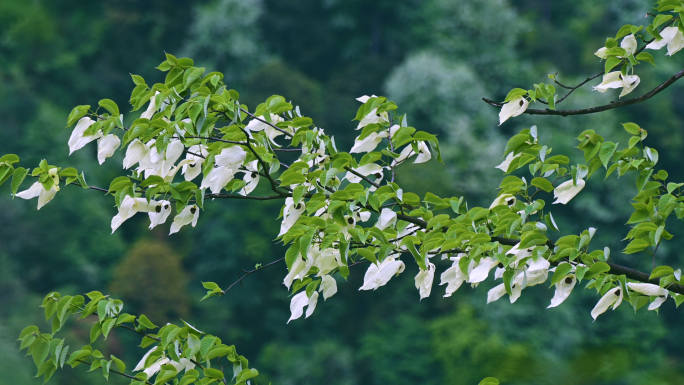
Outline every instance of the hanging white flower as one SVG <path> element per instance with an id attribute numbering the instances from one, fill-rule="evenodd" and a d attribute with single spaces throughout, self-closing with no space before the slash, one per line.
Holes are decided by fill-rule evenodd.
<path id="1" fill-rule="evenodd" d="M 154 346 L 156 347 L 151 348 L 142 358 L 133 370 L 134 371 L 139 371 L 144 369 L 145 367 L 145 363 L 150 354 L 154 352 L 158 347 L 159 346 Z"/>
<path id="2" fill-rule="evenodd" d="M 227 167 L 237 171 L 237 170 L 243 163 L 246 157 L 246 151 L 240 146 L 236 145 L 234 146 L 222 149 L 220 154 L 215 156 L 215 161 L 217 166 Z"/>
<path id="3" fill-rule="evenodd" d="M 577 282 L 577 280 L 575 276 L 571 274 L 557 282 L 555 286 L 556 288 L 554 296 L 552 299 L 550 305 L 546 308 L 551 308 L 559 306 L 562 303 L 568 298 Z"/>
<path id="4" fill-rule="evenodd" d="M 624 294 L 622 289 L 618 286 L 608 291 L 599 301 L 591 312 L 591 315 L 595 321 L 600 314 L 602 314 L 609 309 L 613 305 L 613 310 L 617 308 L 621 303 L 623 299 Z"/>
<path id="5" fill-rule="evenodd" d="M 169 235 L 176 233 L 184 226 L 190 224 L 195 227 L 198 220 L 199 214 L 199 210 L 198 206 L 194 205 L 184 207 L 180 214 L 176 215 L 172 224 Z"/>
<path id="6" fill-rule="evenodd" d="M 184 165 L 182 169 L 182 174 L 184 174 L 186 182 L 192 180 L 202 173 L 202 165 L 204 164 L 205 158 L 209 155 L 205 145 L 200 145 L 189 146 L 188 153 L 186 156 L 186 160 L 192 160 L 188 164 Z"/>
<path id="7" fill-rule="evenodd" d="M 592 89 L 604 93 L 609 89 L 623 88 L 623 89 L 619 96 L 620 97 L 627 95 L 637 87 L 640 82 L 639 76 L 635 75 L 624 75 L 619 71 L 615 71 L 604 75 L 603 78 L 602 83 Z"/>
<path id="8" fill-rule="evenodd" d="M 305 318 L 307 318 L 314 312 L 317 302 L 319 294 L 315 290 L 309 298 L 304 290 L 293 297 L 290 304 L 291 316 L 288 322 L 299 318 L 303 315 L 304 311 L 303 312 L 304 307 L 308 306 Z"/>
<path id="9" fill-rule="evenodd" d="M 607 56 L 608 48 L 604 47 L 602 47 L 593 54 L 597 56 L 601 59 L 607 59 Z"/>
<path id="10" fill-rule="evenodd" d="M 248 124 L 245 128 L 249 132 L 255 132 L 264 131 L 271 142 L 275 144 L 274 139 L 279 136 L 284 135 L 282 131 L 276 129 L 267 123 L 263 122 L 259 120 L 264 118 L 253 118 Z M 270 116 L 271 122 L 274 126 L 278 123 L 283 121 L 284 119 L 278 115 L 272 114 Z"/>
<path id="11" fill-rule="evenodd" d="M 152 364 L 146 369 L 143 371 L 146 375 L 147 373 L 148 378 L 151 377 L 160 371 L 162 366 L 168 363 L 170 363 L 170 359 L 162 356 L 162 357 Z"/>
<path id="12" fill-rule="evenodd" d="M 566 204 L 580 192 L 584 188 L 586 183 L 583 179 L 578 179 L 576 187 L 573 183 L 573 180 L 566 181 L 555 188 L 554 193 L 555 200 L 553 204 L 561 203 L 562 204 Z"/>
<path id="13" fill-rule="evenodd" d="M 203 180 L 201 184 L 200 189 L 204 189 L 209 188 L 213 194 L 219 194 L 224 187 L 234 178 L 235 171 L 233 169 L 226 167 L 214 167 L 207 175 Z"/>
<path id="14" fill-rule="evenodd" d="M 375 132 L 370 134 L 365 138 L 360 140 L 357 138 L 354 145 L 348 153 L 361 153 L 374 151 L 379 143 L 384 139 L 382 138 L 387 138 L 388 133 L 385 131 L 379 133 Z"/>
<path id="15" fill-rule="evenodd" d="M 460 259 L 464 257 L 460 253 L 459 256 L 451 258 L 453 261 L 452 266 L 444 271 L 441 275 L 441 279 L 440 286 L 446 284 L 447 284 L 446 292 L 444 297 L 450 297 L 454 292 L 458 290 L 461 286 L 468 278 L 468 274 L 464 274 L 460 268 L 459 263 Z M 472 270 L 474 265 L 474 261 L 470 261 L 468 269 L 469 274 Z"/>
<path id="16" fill-rule="evenodd" d="M 433 263 L 427 262 L 427 270 L 418 269 L 419 271 L 415 278 L 415 285 L 419 292 L 421 301 L 422 299 L 430 296 L 432 286 L 434 278 L 435 269 L 435 265 Z"/>
<path id="17" fill-rule="evenodd" d="M 360 121 L 356 129 L 356 131 L 370 124 L 390 122 L 389 121 L 388 113 L 386 112 L 377 113 L 377 108 L 374 108 Z"/>
<path id="18" fill-rule="evenodd" d="M 121 141 L 118 136 L 113 134 L 110 134 L 105 136 L 98 139 L 98 152 L 97 157 L 100 165 L 103 164 L 106 159 L 112 156 L 118 147 L 120 145 Z"/>
<path id="19" fill-rule="evenodd" d="M 667 45 L 668 49 L 667 55 L 672 56 L 683 48 L 684 48 L 684 34 L 680 31 L 678 27 L 666 27 L 660 34 L 662 39 L 653 41 L 644 48 L 655 50 L 658 50 Z"/>
<path id="20" fill-rule="evenodd" d="M 510 165 L 512 161 L 516 158 L 520 157 L 523 153 L 516 154 L 515 156 L 513 151 L 511 151 L 506 157 L 504 161 L 494 168 L 496 168 L 502 170 L 503 172 L 507 172 Z"/>
<path id="21" fill-rule="evenodd" d="M 515 205 L 516 201 L 516 198 L 511 194 L 503 194 L 499 196 L 492 202 L 492 203 L 489 208 L 491 209 L 497 206 L 501 205 L 505 205 L 510 207 Z"/>
<path id="22" fill-rule="evenodd" d="M 419 152 L 413 164 L 425 163 L 431 159 L 431 154 L 428 147 L 424 141 L 419 141 L 417 144 Z M 392 161 L 392 166 L 403 163 L 407 159 L 411 157 L 416 154 L 411 145 L 407 145 L 401 152 L 399 158 Z"/>
<path id="23" fill-rule="evenodd" d="M 375 163 L 370 163 L 353 169 L 353 171 L 366 177 L 373 174 L 377 178 L 382 178 L 382 166 Z M 362 181 L 362 178 L 356 175 L 349 170 L 345 175 L 343 179 L 347 180 L 351 183 L 358 183 Z"/>
<path id="24" fill-rule="evenodd" d="M 172 210 L 170 201 L 164 200 L 158 202 L 155 207 L 153 212 L 149 212 L 148 215 L 151 223 L 150 224 L 149 229 L 152 229 L 157 226 L 165 223 L 170 214 Z"/>
<path id="25" fill-rule="evenodd" d="M 338 249 L 328 248 L 318 253 L 317 252 L 313 259 L 314 260 L 314 264 L 318 269 L 319 271 L 317 275 L 318 277 L 324 276 L 338 267 L 342 265 L 340 253 Z M 312 247 L 310 249 L 318 250 L 318 246 Z"/>
<path id="26" fill-rule="evenodd" d="M 337 290 L 337 286 L 336 281 L 332 276 L 328 275 L 323 275 L 321 283 L 320 290 L 323 294 L 324 300 L 336 294 Z"/>
<path id="27" fill-rule="evenodd" d="M 656 296 L 657 298 L 649 305 L 648 310 L 654 310 L 660 307 L 666 300 L 669 294 L 668 290 L 661 287 L 657 285 L 645 283 L 627 283 L 628 288 L 639 293 L 650 296 Z"/>
<path id="28" fill-rule="evenodd" d="M 405 268 L 404 264 L 401 260 L 397 260 L 393 257 L 388 257 L 378 265 L 371 263 L 364 277 L 364 285 L 358 290 L 375 290 L 379 287 L 383 286 L 394 276 L 403 272 Z"/>
<path id="29" fill-rule="evenodd" d="M 360 102 L 365 104 L 370 98 L 375 98 L 378 96 L 374 95 L 370 96 L 364 95 L 355 99 Z"/>
<path id="30" fill-rule="evenodd" d="M 149 152 L 150 148 L 148 147 L 138 139 L 136 138 L 128 145 L 125 157 L 123 163 L 123 168 L 128 169 L 141 161 Z"/>
<path id="31" fill-rule="evenodd" d="M 176 233 L 184 226 L 190 224 L 195 227 L 198 220 L 199 214 L 199 210 L 198 206 L 194 205 L 184 207 L 180 214 L 176 215 L 172 224 L 169 235 Z"/>
<path id="32" fill-rule="evenodd" d="M 138 212 L 155 212 L 157 206 L 159 202 L 152 200 L 148 203 L 146 198 L 134 198 L 126 195 L 120 205 L 118 214 L 113 217 L 111 223 L 112 233 L 125 221 L 130 218 Z"/>
<path id="33" fill-rule="evenodd" d="M 621 48 L 625 49 L 627 56 L 632 55 L 636 52 L 637 48 L 637 41 L 634 35 L 632 34 L 631 34 L 624 37 L 621 43 Z"/>
<path id="34" fill-rule="evenodd" d="M 258 159 L 248 163 L 246 166 L 247 171 L 239 171 L 245 173 L 243 180 L 246 184 L 244 188 L 240 189 L 238 193 L 241 195 L 245 196 L 251 193 L 257 186 L 259 182 L 260 178 L 258 171 Z"/>
<path id="35" fill-rule="evenodd" d="M 153 116 L 158 109 L 156 105 L 156 96 L 161 92 L 157 91 L 154 96 L 151 97 L 150 100 L 147 110 L 141 114 L 140 118 L 150 119 L 151 120 Z"/>
<path id="36" fill-rule="evenodd" d="M 59 188 L 57 182 L 48 190 L 45 189 L 41 182 L 36 182 L 28 189 L 23 191 L 16 194 L 17 197 L 24 199 L 30 199 L 38 197 L 38 202 L 37 209 L 39 210 L 53 199 L 57 192 Z"/>
<path id="37" fill-rule="evenodd" d="M 69 155 L 78 150 L 82 148 L 87 144 L 101 137 L 103 132 L 98 131 L 97 134 L 84 136 L 85 131 L 93 124 L 96 122 L 89 117 L 84 117 L 79 120 L 74 129 L 68 141 L 68 144 L 70 151 Z"/>
<path id="38" fill-rule="evenodd" d="M 278 236 L 281 236 L 287 232 L 298 220 L 305 209 L 305 205 L 302 201 L 295 205 L 293 198 L 289 197 L 285 200 L 285 205 L 283 211 L 283 219 L 281 223 L 281 228 Z"/>
<path id="39" fill-rule="evenodd" d="M 314 262 L 314 258 L 307 258 L 305 261 L 300 255 L 295 260 L 290 268 L 288 273 L 284 279 L 283 284 L 289 289 L 293 282 L 298 279 L 300 280 L 306 277 L 306 275 L 312 266 Z"/>
<path id="40" fill-rule="evenodd" d="M 484 281 L 487 277 L 492 268 L 496 267 L 499 263 L 499 261 L 490 257 L 482 258 L 477 266 L 473 268 L 469 275 L 468 283 L 478 283 Z"/>
<path id="41" fill-rule="evenodd" d="M 393 226 L 397 221 L 397 213 L 392 210 L 388 208 L 383 208 L 380 214 L 378 221 L 375 226 L 376 227 L 381 230 L 384 230 L 385 228 Z"/>
<path id="42" fill-rule="evenodd" d="M 499 113 L 500 123 L 499 125 L 503 124 L 507 120 L 512 117 L 518 116 L 525 112 L 528 107 L 529 103 L 527 99 L 522 96 L 511 100 L 503 105 Z"/>

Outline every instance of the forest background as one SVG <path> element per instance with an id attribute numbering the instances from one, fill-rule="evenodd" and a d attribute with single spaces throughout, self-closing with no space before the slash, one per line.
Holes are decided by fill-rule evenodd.
<path id="1" fill-rule="evenodd" d="M 334 137 L 341 148 L 351 148 L 358 95 L 385 95 L 407 112 L 410 125 L 439 135 L 446 165 L 434 162 L 400 167 L 399 181 L 421 195 L 428 191 L 445 196 L 465 196 L 470 205 L 490 205 L 502 173 L 497 169 L 508 136 L 535 123 L 542 138 L 555 144 L 557 152 L 582 157 L 566 144 L 586 128 L 625 144 L 628 138 L 619 123 L 632 121 L 652 132 L 648 145 L 660 149 L 660 164 L 674 180 L 683 180 L 684 124 L 684 83 L 677 83 L 646 103 L 616 109 L 595 116 L 558 118 L 521 116 L 499 127 L 496 109 L 481 101 L 482 96 L 502 101 L 509 89 L 547 81 L 546 74 L 556 73 L 563 84 L 574 84 L 604 68 L 593 53 L 624 24 L 646 25 L 650 0 L 617 0 L 604 3 L 590 0 L 374 0 L 217 0 L 192 2 L 152 0 L 84 1 L 0 0 L 0 153 L 19 153 L 26 164 L 38 164 L 39 156 L 84 170 L 89 183 L 99 185 L 121 174 L 121 153 L 96 170 L 94 146 L 68 157 L 66 119 L 71 107 L 109 97 L 124 107 L 132 87 L 129 73 L 139 74 L 153 83 L 164 78 L 155 68 L 167 52 L 195 59 L 196 65 L 226 73 L 226 83 L 241 92 L 241 100 L 252 107 L 272 94 L 284 95 Z M 504 299 L 486 306 L 486 290 L 463 289 L 444 299 L 436 287 L 430 297 L 420 302 L 409 271 L 376 292 L 359 292 L 364 269 L 354 270 L 336 297 L 308 319 L 290 322 L 288 292 L 281 284 L 286 266 L 273 267 L 251 276 L 225 296 L 198 302 L 204 292 L 200 281 L 213 281 L 224 287 L 236 280 L 240 271 L 281 258 L 285 249 L 273 242 L 279 227 L 277 202 L 219 202 L 208 207 L 197 227 L 169 237 L 167 227 L 141 232 L 148 222 L 139 215 L 111 236 L 109 222 L 116 209 L 96 192 L 71 189 L 37 213 L 34 201 L 12 200 L 8 193 L 0 197 L 0 379 L 7 384 L 38 384 L 32 360 L 22 357 L 14 340 L 25 324 L 45 325 L 40 302 L 49 291 L 87 292 L 96 289 L 123 299 L 130 312 L 144 313 L 158 325 L 181 318 L 233 344 L 260 370 L 260 384 L 474 384 L 486 376 L 495 376 L 505 384 L 684 384 L 684 331 L 672 300 L 663 306 L 658 315 L 623 306 L 592 323 L 589 313 L 596 301 L 595 293 L 578 291 L 560 307 L 546 310 L 552 291 L 541 288 L 528 289 L 514 307 Z M 630 199 L 635 181 L 628 176 L 598 184 L 605 174 L 600 170 L 569 206 L 555 209 L 556 222 L 564 233 L 577 233 L 590 226 L 599 228 L 594 243 L 611 247 L 614 261 L 649 272 L 648 258 L 621 254 L 629 211 L 622 203 Z M 109 338 L 108 351 L 134 364 L 144 354 L 134 336 L 114 332 Z M 659 250 L 659 264 L 682 265 L 683 225 L 678 222 L 674 239 Z M 105 384 L 105 380 L 79 369 L 59 371 L 51 381 L 55 384 Z M 657 60 L 641 89 L 648 90 L 680 69 L 671 61 Z M 598 94 L 586 88 L 567 101 L 569 108 L 603 104 L 618 93 Z M 87 343 L 89 326 L 70 323 L 66 337 Z M 124 378 L 110 378 L 110 384 L 128 384 Z"/>

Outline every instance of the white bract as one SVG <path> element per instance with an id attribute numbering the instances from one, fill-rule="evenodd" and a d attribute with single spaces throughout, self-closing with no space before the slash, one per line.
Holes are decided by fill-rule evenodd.
<path id="1" fill-rule="evenodd" d="M 383 286 L 394 276 L 399 274 L 404 271 L 405 267 L 404 263 L 400 260 L 395 260 L 395 258 L 390 256 L 377 265 L 373 263 L 371 263 L 364 277 L 364 285 L 358 290 L 375 290 L 379 287 Z"/>
<path id="2" fill-rule="evenodd" d="M 123 168 L 128 169 L 134 166 L 135 164 L 140 162 L 149 152 L 151 148 L 148 147 L 138 139 L 136 138 L 129 144 L 126 153 L 123 163 Z"/>
<path id="3" fill-rule="evenodd" d="M 332 276 L 328 275 L 323 275 L 321 283 L 320 290 L 323 294 L 324 300 L 336 294 L 337 290 L 337 284 L 335 280 Z"/>
<path id="4" fill-rule="evenodd" d="M 381 230 L 383 230 L 396 224 L 397 220 L 397 213 L 392 210 L 384 207 L 377 222 L 375 227 Z"/>
<path id="5" fill-rule="evenodd" d="M 591 316 L 592 316 L 594 320 L 601 314 L 608 310 L 613 305 L 613 310 L 617 308 L 621 303 L 623 299 L 624 294 L 622 289 L 618 286 L 608 291 L 599 301 L 591 312 Z"/>
<path id="6" fill-rule="evenodd" d="M 161 92 L 157 91 L 156 91 L 155 95 L 151 97 L 150 96 L 150 101 L 147 110 L 141 114 L 141 118 L 149 119 L 151 120 L 153 116 L 158 109 L 156 105 L 156 96 Z"/>
<path id="7" fill-rule="evenodd" d="M 632 34 L 631 34 L 624 37 L 621 43 L 621 48 L 625 49 L 627 56 L 634 55 L 637 49 L 637 41 L 634 35 Z"/>
<path id="8" fill-rule="evenodd" d="M 249 132 L 254 132 L 265 131 L 266 135 L 271 142 L 275 144 L 274 139 L 279 136 L 284 135 L 284 132 L 273 127 L 278 123 L 284 121 L 284 119 L 278 115 L 270 114 L 270 120 L 272 125 L 268 124 L 263 117 L 261 118 L 253 118 L 248 124 L 245 128 Z"/>
<path id="9" fill-rule="evenodd" d="M 426 262 L 427 270 L 423 270 L 421 269 L 415 278 L 415 285 L 419 292 L 421 301 L 424 298 L 429 297 L 431 290 L 435 272 L 435 267 L 434 263 Z"/>
<path id="10" fill-rule="evenodd" d="M 199 215 L 199 208 L 195 205 L 191 205 L 185 207 L 179 214 L 175 216 L 173 222 L 171 226 L 169 235 L 177 232 L 184 226 L 190 224 L 195 227 L 197 223 Z"/>
<path id="11" fill-rule="evenodd" d="M 657 285 L 645 283 L 627 283 L 628 288 L 632 290 L 645 295 L 658 297 L 649 305 L 648 310 L 654 310 L 660 307 L 666 300 L 669 294 L 668 290 L 661 287 Z"/>
<path id="12" fill-rule="evenodd" d="M 552 203 L 555 204 L 559 203 L 566 204 L 580 192 L 584 188 L 586 183 L 582 178 L 577 181 L 577 185 L 574 185 L 572 180 L 567 181 L 561 184 L 554 189 L 554 196 L 556 200 Z"/>
<path id="13" fill-rule="evenodd" d="M 385 130 L 379 133 L 375 132 L 370 134 L 362 139 L 356 139 L 354 145 L 348 153 L 361 153 L 374 151 L 378 144 L 385 138 L 387 138 L 388 134 Z"/>
<path id="14" fill-rule="evenodd" d="M 70 150 L 70 156 L 73 152 L 82 148 L 87 144 L 101 137 L 102 133 L 99 131 L 93 135 L 84 135 L 85 131 L 93 124 L 96 122 L 89 117 L 84 117 L 79 120 L 74 129 L 68 141 L 68 145 Z"/>
<path id="15" fill-rule="evenodd" d="M 446 284 L 447 284 L 446 291 L 444 297 L 450 297 L 454 292 L 458 290 L 463 283 L 468 279 L 468 275 L 463 273 L 459 265 L 459 261 L 464 255 L 459 253 L 459 256 L 451 258 L 453 262 L 452 266 L 447 269 L 442 273 L 440 277 L 441 279 L 440 286 Z M 470 261 L 469 265 L 468 272 L 472 271 L 474 261 Z"/>
<path id="16" fill-rule="evenodd" d="M 38 202 L 37 209 L 39 210 L 53 199 L 59 189 L 58 184 L 55 183 L 49 190 L 46 190 L 43 185 L 39 182 L 35 182 L 30 188 L 24 191 L 17 193 L 16 196 L 23 199 L 30 199 L 38 197 Z"/>
<path id="17" fill-rule="evenodd" d="M 637 87 L 640 82 L 639 76 L 635 75 L 624 75 L 619 71 L 615 71 L 604 75 L 603 78 L 602 83 L 592 89 L 604 93 L 610 89 L 624 88 L 623 89 L 619 96 L 620 97 L 627 95 Z"/>
<path id="18" fill-rule="evenodd" d="M 518 116 L 525 112 L 528 107 L 529 103 L 527 99 L 522 96 L 511 100 L 503 105 L 499 113 L 500 125 L 510 118 Z"/>
<path id="19" fill-rule="evenodd" d="M 125 221 L 130 218 L 138 212 L 146 212 L 150 213 L 155 212 L 157 206 L 160 203 L 152 200 L 149 203 L 146 198 L 136 198 L 126 195 L 122 201 L 119 209 L 119 213 L 113 217 L 111 223 L 112 233 Z"/>
<path id="20" fill-rule="evenodd" d="M 506 157 L 504 161 L 494 168 L 496 168 L 502 170 L 503 172 L 507 172 L 510 165 L 512 161 L 516 158 L 520 157 L 523 153 L 516 154 L 515 156 L 513 151 L 511 151 Z"/>
<path id="21" fill-rule="evenodd" d="M 157 203 L 153 212 L 149 212 L 148 215 L 151 223 L 150 224 L 149 229 L 152 229 L 157 226 L 161 224 L 165 223 L 170 214 L 172 210 L 170 201 L 162 200 Z"/>
<path id="22" fill-rule="evenodd" d="M 282 236 L 284 234 L 296 223 L 305 209 L 304 203 L 300 202 L 295 205 L 293 198 L 289 197 L 285 200 L 285 205 L 283 209 L 283 219 L 281 223 L 281 227 L 278 236 Z"/>
<path id="23" fill-rule="evenodd" d="M 497 206 L 502 205 L 509 206 L 514 206 L 516 202 L 516 198 L 511 194 L 503 194 L 499 196 L 491 203 L 491 204 L 489 208 L 491 209 Z"/>
<path id="24" fill-rule="evenodd" d="M 110 134 L 105 136 L 98 139 L 98 152 L 97 156 L 99 164 L 103 164 L 106 159 L 112 156 L 117 149 L 121 142 L 118 136 L 113 134 Z"/>
<path id="25" fill-rule="evenodd" d="M 424 141 L 420 141 L 417 143 L 418 149 L 418 155 L 413 163 L 416 164 L 423 163 L 429 161 L 431 158 L 431 154 L 428 147 Z M 392 162 L 392 167 L 403 162 L 414 155 L 416 155 L 416 153 L 411 145 L 407 145 L 401 152 L 399 157 Z"/>
<path id="26" fill-rule="evenodd" d="M 208 155 L 208 152 L 205 145 L 194 145 L 189 147 L 188 152 L 186 156 L 186 160 L 192 161 L 182 167 L 182 173 L 184 176 L 186 181 L 190 181 L 194 179 L 202 173 L 202 166 L 205 160 Z"/>
<path id="27" fill-rule="evenodd" d="M 555 288 L 556 288 L 554 296 L 552 299 L 550 305 L 546 308 L 551 308 L 559 306 L 562 303 L 568 298 L 577 282 L 575 275 L 570 274 L 556 283 Z"/>
<path id="28" fill-rule="evenodd" d="M 660 34 L 662 39 L 653 41 L 646 46 L 647 49 L 658 50 L 667 45 L 668 51 L 667 55 L 672 56 L 683 48 L 684 48 L 684 35 L 677 26 L 673 27 L 668 27 L 663 30 Z"/>
<path id="29" fill-rule="evenodd" d="M 291 316 L 288 322 L 300 318 L 304 312 L 303 308 L 308 306 L 305 318 L 308 318 L 313 312 L 315 310 L 319 294 L 315 290 L 309 298 L 304 290 L 296 295 L 292 297 L 291 304 L 290 303 Z"/>

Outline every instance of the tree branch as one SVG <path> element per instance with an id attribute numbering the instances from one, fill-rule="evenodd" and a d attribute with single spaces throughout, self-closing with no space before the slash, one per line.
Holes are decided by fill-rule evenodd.
<path id="1" fill-rule="evenodd" d="M 601 112 L 628 105 L 639 103 L 648 100 L 662 91 L 684 76 L 684 69 L 674 75 L 666 81 L 642 96 L 629 99 L 600 106 L 583 109 L 571 110 L 553 110 L 547 109 L 543 110 L 533 109 L 527 109 L 524 113 L 532 115 L 553 115 L 566 117 L 572 115 L 583 115 Z M 504 105 L 486 98 L 482 98 L 486 103 L 496 107 L 500 108 Z"/>
<path id="2" fill-rule="evenodd" d="M 239 283 L 241 284 L 242 280 L 251 274 L 268 267 L 279 263 L 285 260 L 285 258 L 284 257 L 277 260 L 249 271 L 241 270 L 245 274 L 242 276 L 236 281 L 232 284 L 226 289 L 222 291 L 222 295 L 226 293 L 232 289 L 235 285 Z"/>

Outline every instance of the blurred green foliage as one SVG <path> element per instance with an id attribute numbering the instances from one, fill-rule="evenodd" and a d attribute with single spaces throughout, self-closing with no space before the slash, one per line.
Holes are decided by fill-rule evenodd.
<path id="1" fill-rule="evenodd" d="M 634 121 L 651 132 L 649 145 L 660 150 L 661 162 L 673 180 L 684 180 L 680 155 L 684 149 L 682 84 L 677 84 L 649 102 L 589 117 L 521 117 L 499 128 L 496 110 L 480 101 L 481 96 L 502 100 L 511 88 L 544 81 L 545 74 L 556 73 L 564 84 L 574 84 L 602 68 L 593 52 L 624 23 L 641 24 L 651 1 L 453 0 L 364 1 L 354 0 L 215 0 L 190 3 L 178 1 L 0 1 L 0 153 L 18 153 L 28 163 L 38 163 L 39 155 L 84 169 L 89 183 L 98 184 L 120 173 L 117 158 L 94 170 L 94 148 L 67 157 L 65 121 L 72 106 L 110 97 L 123 106 L 131 86 L 128 72 L 159 80 L 162 75 L 155 70 L 163 51 L 192 56 L 198 65 L 223 71 L 250 107 L 274 93 L 289 97 L 344 147 L 352 144 L 356 97 L 365 94 L 385 94 L 406 111 L 411 125 L 439 134 L 447 166 L 409 165 L 400 168 L 401 183 L 448 196 L 466 195 L 471 205 L 487 205 L 496 194 L 487 188 L 502 177 L 493 167 L 499 163 L 506 136 L 535 123 L 542 137 L 551 140 L 557 152 L 581 157 L 581 152 L 559 145 L 588 127 L 612 141 L 627 141 L 619 122 Z M 545 310 L 551 294 L 542 288 L 530 289 L 513 307 L 503 300 L 485 307 L 485 291 L 463 289 L 451 298 L 439 298 L 440 289 L 419 304 L 410 271 L 377 292 L 358 293 L 364 271 L 353 271 L 348 283 L 339 284 L 339 294 L 310 318 L 285 325 L 289 312 L 286 290 L 278 290 L 285 266 L 271 268 L 248 278 L 226 296 L 201 302 L 201 281 L 214 281 L 226 286 L 238 278 L 240 270 L 280 258 L 285 250 L 271 242 L 277 232 L 277 203 L 211 204 L 197 227 L 168 238 L 149 231 L 146 239 L 135 239 L 145 220 L 130 220 L 115 235 L 108 235 L 113 203 L 94 192 L 71 189 L 37 213 L 35 203 L 0 197 L 0 378 L 12 384 L 35 384 L 32 362 L 21 358 L 14 339 L 24 324 L 41 324 L 40 298 L 50 291 L 112 290 L 159 323 L 192 313 L 192 323 L 237 345 L 273 384 L 474 384 L 486 376 L 495 376 L 505 384 L 670 384 L 683 383 L 681 318 L 669 302 L 659 313 L 633 315 L 627 305 L 591 324 L 589 311 L 596 301 L 595 294 L 578 292 L 560 308 Z M 555 218 L 562 230 L 571 233 L 591 226 L 598 227 L 596 242 L 612 247 L 615 260 L 637 268 L 647 268 L 649 261 L 619 254 L 629 212 L 619 211 L 620 203 L 627 201 L 634 181 L 625 178 L 599 183 L 601 172 L 587 182 L 587 190 Z M 131 336 L 113 334 L 108 349 L 134 363 L 143 355 Z M 641 85 L 645 91 L 676 71 L 672 61 L 659 61 Z M 602 104 L 618 95 L 596 95 L 585 89 L 567 101 L 567 108 Z M 100 383 L 104 380 L 77 370 L 55 374 L 56 384 Z M 684 244 L 677 238 L 658 254 L 664 265 L 684 262 L 677 252 Z M 157 292 L 154 303 L 134 302 L 136 291 Z M 87 329 L 70 328 L 68 338 L 87 340 Z M 490 160 L 486 168 L 472 167 L 472 157 Z M 128 383 L 120 378 L 110 378 L 112 384 Z M 178 254 L 170 260 L 161 260 L 161 255 Z"/>

